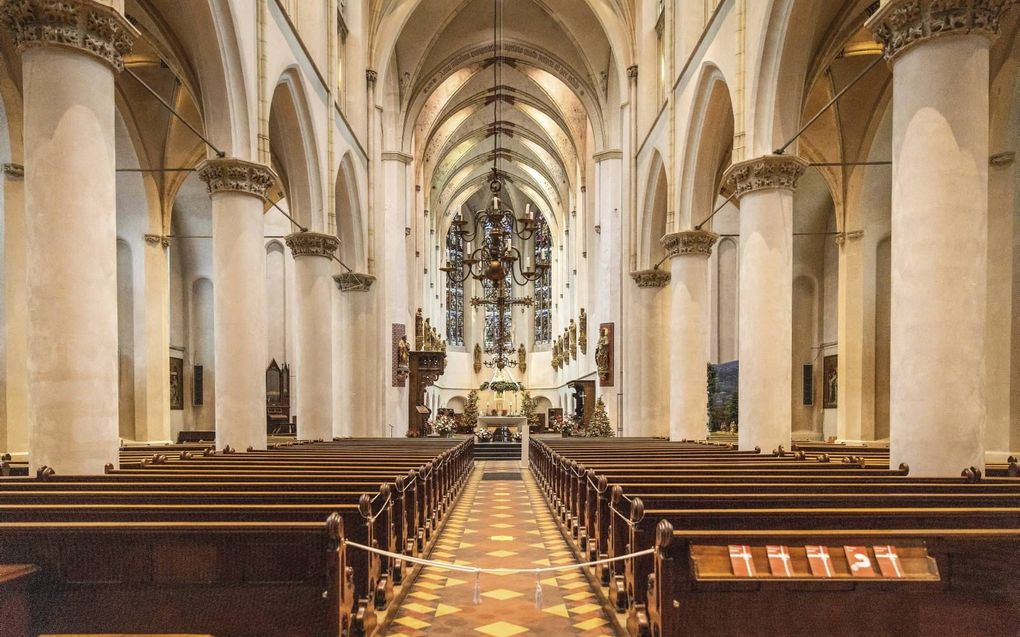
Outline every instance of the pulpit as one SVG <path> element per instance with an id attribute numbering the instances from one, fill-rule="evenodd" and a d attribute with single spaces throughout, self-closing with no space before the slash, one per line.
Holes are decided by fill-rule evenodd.
<path id="1" fill-rule="evenodd" d="M 409 387 L 408 398 L 409 404 L 408 437 L 423 437 L 427 431 L 427 422 L 431 412 L 424 407 L 426 388 L 435 383 L 445 370 L 446 364 L 446 351 L 410 351 L 408 358 L 408 377 Z"/>

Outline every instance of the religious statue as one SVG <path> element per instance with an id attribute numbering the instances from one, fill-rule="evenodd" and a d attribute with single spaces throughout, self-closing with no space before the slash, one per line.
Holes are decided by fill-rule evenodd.
<path id="1" fill-rule="evenodd" d="M 482 368 L 482 351 L 480 345 L 476 342 L 473 352 L 473 366 L 475 373 L 480 373 Z"/>
<path id="2" fill-rule="evenodd" d="M 600 378 L 606 378 L 609 374 L 609 329 L 604 327 L 601 330 L 599 339 L 596 348 L 595 358 L 598 371 Z"/>
<path id="3" fill-rule="evenodd" d="M 526 352 L 525 346 L 522 342 L 518 349 L 517 355 L 518 357 L 518 368 L 521 373 L 525 373 L 527 369 Z"/>
<path id="4" fill-rule="evenodd" d="M 588 338 L 587 333 L 587 317 L 585 308 L 580 309 L 578 332 L 579 330 L 578 342 L 581 355 L 585 355 L 587 351 Z"/>
<path id="5" fill-rule="evenodd" d="M 415 348 L 420 349 L 423 343 L 424 335 L 424 328 L 422 308 L 419 307 L 416 312 L 415 317 Z"/>
<path id="6" fill-rule="evenodd" d="M 552 346 L 552 350 L 551 365 L 554 370 L 558 368 L 558 347 L 555 341 L 554 341 Z"/>
<path id="7" fill-rule="evenodd" d="M 571 317 L 568 330 L 569 338 L 570 359 L 576 360 L 578 347 L 578 337 L 577 326 L 573 318 Z"/>
<path id="8" fill-rule="evenodd" d="M 409 368 L 409 358 L 410 346 L 405 334 L 400 339 L 398 343 L 397 362 L 398 368 Z"/>

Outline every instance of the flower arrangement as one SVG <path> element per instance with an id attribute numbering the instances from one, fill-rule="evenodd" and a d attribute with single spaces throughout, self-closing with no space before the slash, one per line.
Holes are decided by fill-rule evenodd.
<path id="1" fill-rule="evenodd" d="M 488 442 L 492 440 L 493 435 L 491 431 L 484 427 L 476 427 L 474 430 L 474 434 L 480 442 Z"/>
<path id="2" fill-rule="evenodd" d="M 429 422 L 431 431 L 441 436 L 446 437 L 450 436 L 456 430 L 456 423 L 450 416 L 444 415 L 440 415 Z"/>
<path id="3" fill-rule="evenodd" d="M 581 428 L 581 424 L 573 415 L 568 415 L 564 416 L 558 416 L 552 419 L 550 425 L 551 429 L 568 436 L 580 432 Z"/>

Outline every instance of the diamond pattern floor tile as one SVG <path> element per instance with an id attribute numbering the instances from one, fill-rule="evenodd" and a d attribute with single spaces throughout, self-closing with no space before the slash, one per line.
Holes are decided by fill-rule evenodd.
<path id="1" fill-rule="evenodd" d="M 543 601 L 541 610 L 534 605 L 535 573 L 502 573 L 484 574 L 479 579 L 482 601 L 479 605 L 473 604 L 474 574 L 452 572 L 428 566 L 411 584 L 411 589 L 383 636 L 388 637 L 417 637 L 486 635 L 490 637 L 513 637 L 517 635 L 559 637 L 611 637 L 612 630 L 584 575 L 576 570 L 541 574 Z M 484 472 L 517 471 L 515 462 L 488 461 L 476 463 L 476 469 L 454 508 L 429 558 L 458 565 L 491 568 L 529 568 L 559 564 L 572 565 L 574 560 L 530 473 L 523 470 L 521 481 L 480 480 Z"/>

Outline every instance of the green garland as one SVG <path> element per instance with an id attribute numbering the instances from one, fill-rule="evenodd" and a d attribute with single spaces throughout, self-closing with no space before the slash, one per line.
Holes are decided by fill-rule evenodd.
<path id="1" fill-rule="evenodd" d="M 494 381 L 492 382 L 483 382 L 480 387 L 481 391 L 490 390 L 497 392 L 495 393 L 501 394 L 508 391 L 513 392 L 524 390 L 523 385 L 508 381 Z"/>

